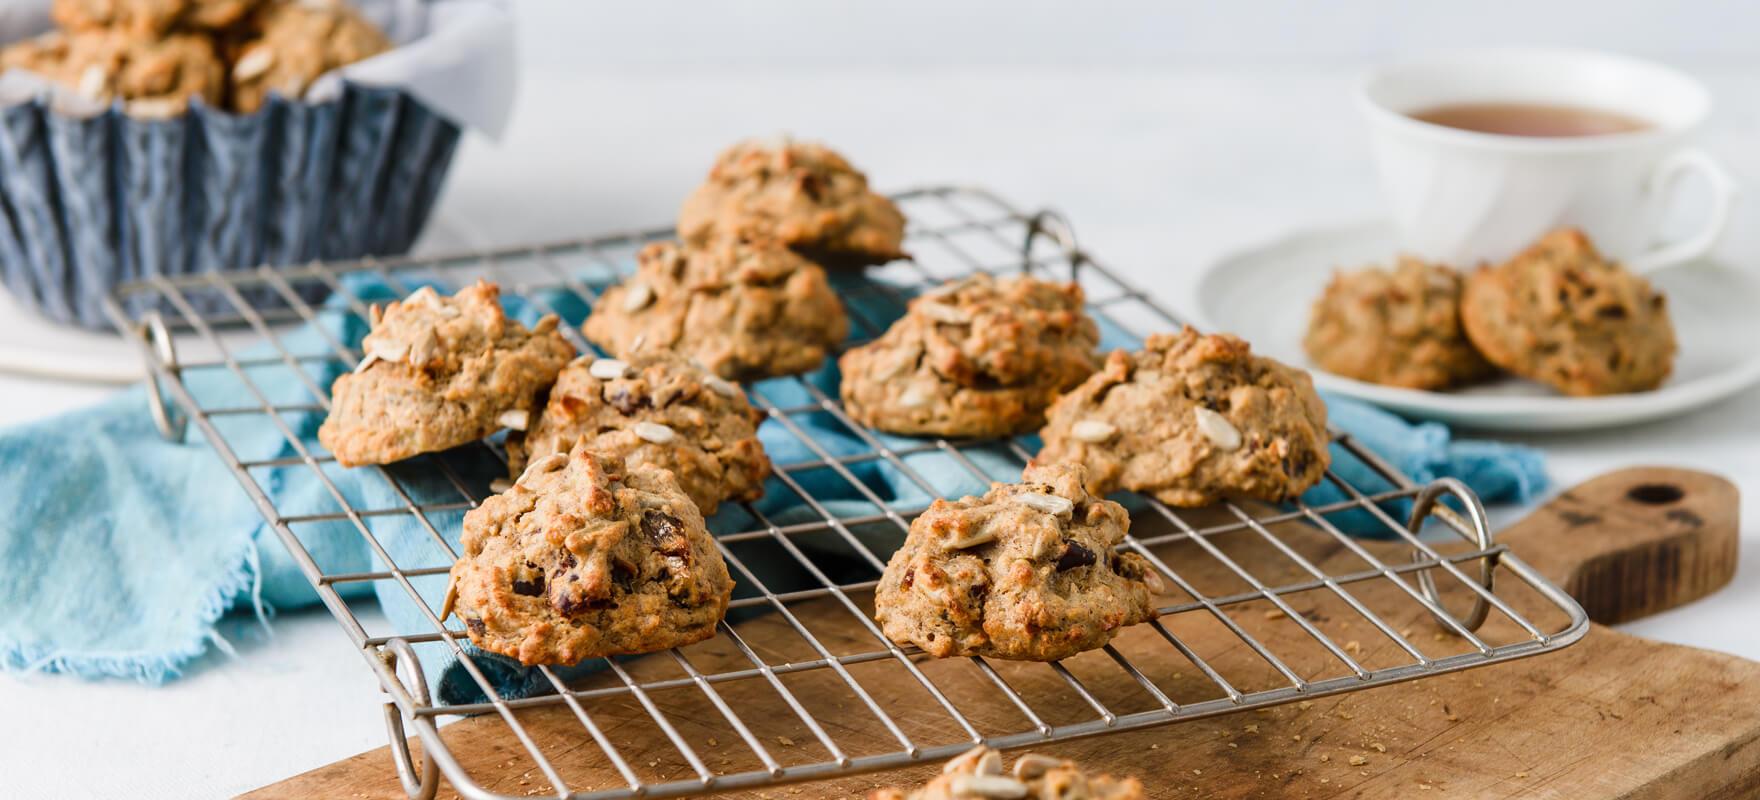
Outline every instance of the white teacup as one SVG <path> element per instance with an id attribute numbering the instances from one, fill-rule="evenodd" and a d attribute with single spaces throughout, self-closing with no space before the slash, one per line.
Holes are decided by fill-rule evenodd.
<path id="1" fill-rule="evenodd" d="M 1364 83 L 1359 97 L 1370 124 L 1374 153 L 1387 196 L 1407 248 L 1418 256 L 1462 267 L 1505 260 L 1550 230 L 1564 225 L 1582 228 L 1603 252 L 1643 271 L 1700 257 L 1713 248 L 1727 223 L 1736 184 L 1711 157 L 1683 145 L 1689 134 L 1709 113 L 1711 96 L 1702 85 L 1677 70 L 1623 56 L 1575 50 L 1519 48 L 1449 53 L 1379 68 Z M 1511 103 L 1579 107 L 1617 113 L 1650 123 L 1643 130 L 1587 136 L 1541 137 L 1481 133 L 1417 120 L 1408 115 L 1442 106 L 1472 103 Z M 1677 180 L 1693 172 L 1703 176 L 1712 194 L 1706 217 L 1694 233 L 1666 243 L 1657 240 Z"/>

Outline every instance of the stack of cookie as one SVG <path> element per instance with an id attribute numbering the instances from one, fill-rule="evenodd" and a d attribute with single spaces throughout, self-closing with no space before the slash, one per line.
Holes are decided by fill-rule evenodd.
<path id="1" fill-rule="evenodd" d="M 1577 397 L 1653 390 L 1671 374 L 1676 343 L 1664 296 L 1645 279 L 1602 257 L 1582 231 L 1563 229 L 1552 232 L 1501 266 L 1485 266 L 1465 277 L 1447 267 L 1403 257 L 1393 271 L 1372 268 L 1336 275 L 1314 305 L 1303 347 L 1327 371 L 1360 380 L 1415 389 L 1438 390 L 1469 384 L 1505 370 Z"/>
<path id="2" fill-rule="evenodd" d="M 317 77 L 333 69 L 386 51 L 391 45 L 382 33 L 341 1 L 303 2 L 296 0 L 55 0 L 51 13 L 60 29 L 0 50 L 0 69 L 26 69 L 90 101 L 107 104 L 120 101 L 132 117 L 165 118 L 182 114 L 193 100 L 246 114 L 258 110 L 272 91 L 297 100 Z"/>

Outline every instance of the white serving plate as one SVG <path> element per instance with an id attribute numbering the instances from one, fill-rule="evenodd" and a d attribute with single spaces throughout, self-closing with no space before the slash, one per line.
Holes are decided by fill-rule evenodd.
<path id="1" fill-rule="evenodd" d="M 1526 431 L 1577 430 L 1622 425 L 1683 414 L 1730 396 L 1760 382 L 1760 281 L 1753 272 L 1715 263 L 1692 263 L 1665 269 L 1649 277 L 1667 293 L 1680 349 L 1671 379 L 1655 391 L 1584 399 L 1563 396 L 1539 384 L 1510 377 L 1452 392 L 1434 392 L 1376 385 L 1324 372 L 1313 364 L 1300 346 L 1312 303 L 1336 269 L 1389 263 L 1399 250 L 1392 223 L 1381 220 L 1296 232 L 1222 258 L 1202 272 L 1196 290 L 1199 315 L 1209 329 L 1232 332 L 1250 341 L 1257 352 L 1311 370 L 1318 388 L 1368 401 L 1404 415 L 1491 430 Z"/>

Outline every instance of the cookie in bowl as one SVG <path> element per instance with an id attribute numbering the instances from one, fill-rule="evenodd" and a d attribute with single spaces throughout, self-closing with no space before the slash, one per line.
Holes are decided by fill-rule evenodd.
<path id="1" fill-rule="evenodd" d="M 572 665 L 588 658 L 653 652 L 708 639 L 726 613 L 733 582 L 696 506 L 666 470 L 647 465 L 624 465 L 616 455 L 594 453 L 581 441 L 534 461 L 508 491 L 488 498 L 464 516 L 461 556 L 453 566 L 441 617 L 457 612 L 476 647 L 530 664 Z"/>
<path id="2" fill-rule="evenodd" d="M 671 349 L 695 359 L 712 373 L 732 381 L 803 373 L 817 369 L 848 333 L 848 319 L 841 301 L 828 283 L 824 270 L 779 244 L 769 241 L 722 240 L 699 246 L 683 246 L 670 242 L 651 243 L 638 253 L 636 274 L 604 291 L 582 329 L 591 341 L 619 357 L 629 358 L 646 349 Z"/>
<path id="3" fill-rule="evenodd" d="M 184 112 L 195 97 L 210 105 L 219 105 L 225 96 L 225 70 L 211 38 L 202 34 L 181 33 L 145 38 L 102 28 L 71 33 L 53 32 L 9 46 L 0 53 L 0 69 L 24 68 L 91 101 L 105 103 L 120 99 L 131 116 L 154 118 L 170 117 Z"/>
<path id="4" fill-rule="evenodd" d="M 332 387 L 331 411 L 317 433 L 320 441 L 344 467 L 390 463 L 420 454 L 458 447 L 507 427 L 522 427 L 575 351 L 557 331 L 557 317 L 542 317 L 531 330 L 504 315 L 497 285 L 481 281 L 446 298 L 427 286 L 373 313 L 372 330 L 361 343 L 365 354 L 353 372 L 338 377 Z"/>
<path id="5" fill-rule="evenodd" d="M 994 484 L 984 496 L 936 501 L 912 523 L 905 543 L 891 558 L 875 591 L 876 618 L 890 640 L 915 645 L 934 657 L 987 656 L 1013 660 L 1054 661 L 1108 644 L 1123 627 L 1148 621 L 1156 616 L 1152 595 L 1162 589 L 1162 579 L 1140 554 L 1115 552 L 1129 528 L 1129 517 L 1122 505 L 1087 493 L 1082 466 L 1030 465 L 1019 484 Z"/>
<path id="6" fill-rule="evenodd" d="M 629 466 L 650 465 L 670 471 L 704 516 L 714 514 L 723 500 L 749 501 L 761 498 L 771 466 L 756 433 L 763 414 L 751 406 L 741 388 L 690 363 L 683 355 L 649 349 L 628 360 L 582 357 L 565 367 L 550 390 L 548 400 L 523 433 L 511 433 L 507 441 L 508 465 L 516 476 L 530 463 L 571 447 L 578 440 L 584 440 L 595 452 L 624 460 Z"/>
<path id="7" fill-rule="evenodd" d="M 1488 360 L 1512 373 L 1545 384 L 1571 396 L 1595 396 L 1655 390 L 1671 374 L 1677 344 L 1665 296 L 1646 279 L 1603 257 L 1581 230 L 1563 229 L 1550 233 L 1505 264 L 1481 268 L 1466 278 L 1461 313 L 1466 333 Z"/>
<path id="8" fill-rule="evenodd" d="M 945 285 L 910 302 L 907 313 L 874 342 L 849 350 L 840 359 L 842 401 L 849 415 L 863 425 L 891 433 L 956 437 L 1002 436 L 1030 430 L 1042 424 L 1045 410 L 1059 394 L 1077 385 L 1099 366 L 1097 325 L 1083 310 L 1084 295 L 1078 284 L 1043 281 L 1027 276 L 998 279 L 983 273 Z"/>
<path id="9" fill-rule="evenodd" d="M 884 263 L 907 256 L 902 249 L 905 218 L 891 200 L 870 190 L 866 177 L 836 152 L 820 144 L 785 139 L 778 141 L 751 140 L 734 145 L 719 156 L 705 182 L 686 199 L 678 217 L 678 235 L 684 242 L 700 245 L 723 239 L 769 239 L 778 241 L 827 268 L 851 268 Z"/>
<path id="10" fill-rule="evenodd" d="M 1099 495 L 1122 488 L 1147 493 L 1170 505 L 1195 508 L 1232 496 L 1274 501 L 1291 500 L 1320 481 L 1330 461 L 1326 409 L 1305 372 L 1252 353 L 1248 343 L 1227 334 L 1204 335 L 1189 327 L 1176 334 L 1152 334 L 1139 352 L 1111 352 L 1103 368 L 1051 406 L 1037 463 L 1084 464 L 1089 490 Z"/>
<path id="11" fill-rule="evenodd" d="M 246 34 L 228 48 L 231 85 L 230 104 L 233 111 L 250 114 L 261 108 L 271 93 L 298 100 L 316 79 L 327 72 L 390 50 L 392 44 L 380 30 L 349 6 L 341 2 L 313 3 L 283 1 L 268 3 L 245 21 Z"/>
<path id="12" fill-rule="evenodd" d="M 1392 270 L 1373 267 L 1336 274 L 1313 305 L 1303 345 L 1310 358 L 1323 369 L 1337 375 L 1384 385 L 1427 390 L 1445 389 L 1481 380 L 1495 374 L 1495 368 L 1479 353 L 1464 333 L 1460 318 L 1461 276 L 1449 267 L 1403 256 Z"/>
<path id="13" fill-rule="evenodd" d="M 1031 753 L 1024 754 L 1017 758 L 1012 768 L 1005 771 L 1005 761 L 1001 752 L 980 745 L 949 761 L 938 776 L 914 791 L 893 787 L 876 790 L 869 795 L 869 800 L 999 800 L 1004 797 L 1024 800 L 1144 800 L 1148 797 L 1141 782 L 1134 778 L 1116 778 L 1110 775 L 1089 773 L 1072 761 Z"/>
<path id="14" fill-rule="evenodd" d="M 264 4 L 265 0 L 53 0 L 51 16 L 57 25 L 68 31 L 81 31 L 101 29 L 120 30 L 141 38 L 157 36 L 175 28 L 216 31 L 228 28 L 241 21 L 254 9 Z"/>

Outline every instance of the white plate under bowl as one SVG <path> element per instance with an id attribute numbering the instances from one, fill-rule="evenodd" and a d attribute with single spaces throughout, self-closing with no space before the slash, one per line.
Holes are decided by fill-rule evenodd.
<path id="1" fill-rule="evenodd" d="M 1374 403 L 1405 415 L 1492 430 L 1553 431 L 1608 427 L 1679 415 L 1730 396 L 1760 381 L 1760 278 L 1735 267 L 1710 263 L 1689 264 L 1665 269 L 1649 277 L 1667 293 L 1680 348 L 1672 376 L 1660 389 L 1632 394 L 1585 398 L 1566 397 L 1536 383 L 1510 377 L 1452 392 L 1434 392 L 1376 385 L 1323 372 L 1310 361 L 1301 345 L 1311 305 L 1336 269 L 1389 263 L 1400 250 L 1391 222 L 1375 221 L 1299 232 L 1229 255 L 1211 265 L 1200 277 L 1196 292 L 1200 315 L 1210 329 L 1232 332 L 1250 341 L 1256 352 L 1311 370 L 1318 388 Z"/>

